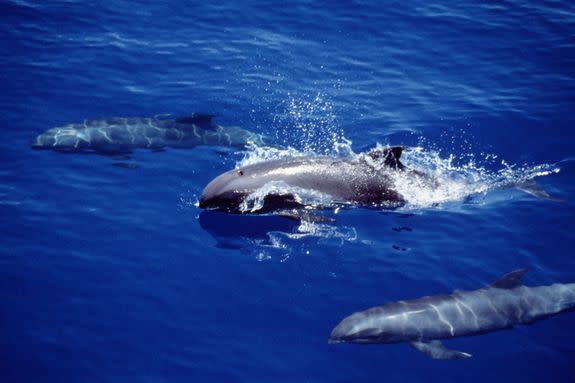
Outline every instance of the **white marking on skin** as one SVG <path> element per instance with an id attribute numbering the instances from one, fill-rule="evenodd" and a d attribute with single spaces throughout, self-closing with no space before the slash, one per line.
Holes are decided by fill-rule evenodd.
<path id="1" fill-rule="evenodd" d="M 507 322 L 506 319 L 505 315 L 502 314 L 493 303 L 489 297 L 486 297 L 486 299 L 488 303 L 493 310 L 499 317 L 503 319 L 504 322 Z"/>
<path id="2" fill-rule="evenodd" d="M 59 129 L 54 136 L 54 140 L 53 147 L 56 147 L 59 141 Z"/>
<path id="3" fill-rule="evenodd" d="M 541 306 L 541 303 L 539 297 L 529 288 L 525 290 L 525 295 L 524 293 L 525 298 L 529 304 L 529 308 L 530 318 L 532 319 L 537 317 L 541 315 L 545 312 Z"/>
<path id="4" fill-rule="evenodd" d="M 456 300 L 456 301 L 455 305 L 461 317 L 462 316 L 463 318 L 464 314 L 460 306 L 460 302 Z"/>
<path id="5" fill-rule="evenodd" d="M 112 141 L 110 137 L 108 136 L 107 132 L 103 129 L 99 129 L 100 133 L 101 132 L 105 139 L 111 143 L 112 143 Z"/>
<path id="6" fill-rule="evenodd" d="M 454 295 L 453 298 L 454 299 L 469 311 L 473 316 L 473 320 L 475 324 L 475 328 L 479 328 L 479 321 L 477 317 L 477 315 L 475 315 L 475 311 L 474 311 L 467 305 L 461 300 Z"/>
<path id="7" fill-rule="evenodd" d="M 133 126 L 129 125 L 127 128 L 128 133 L 130 134 L 130 139 L 133 146 L 135 142 L 135 136 L 133 130 Z"/>
<path id="8" fill-rule="evenodd" d="M 386 318 L 394 320 L 399 318 L 400 317 L 404 317 L 420 313 L 425 312 L 425 310 L 413 310 L 415 311 L 410 311 L 404 312 L 400 314 L 396 314 L 387 316 Z"/>
<path id="9" fill-rule="evenodd" d="M 449 321 L 445 319 L 439 309 L 434 305 L 430 303 L 429 306 L 437 313 L 438 317 L 439 320 L 447 325 L 449 328 L 451 336 L 454 336 L 454 329 L 452 325 Z"/>
<path id="10" fill-rule="evenodd" d="M 551 299 L 554 297 L 549 295 L 554 291 L 550 289 L 556 285 L 552 285 L 549 289 L 543 290 L 544 291 L 543 295 L 548 299 L 546 299 L 547 307 L 547 311 L 550 313 L 556 313 L 561 311 L 560 308 L 559 302 L 557 300 Z"/>
<path id="11" fill-rule="evenodd" d="M 404 335 L 406 332 L 406 327 L 409 316 L 407 311 L 404 311 L 401 316 L 402 317 L 401 326 L 401 331 Z M 399 303 L 404 307 L 408 306 L 406 305 L 408 304 L 404 301 L 400 301 Z"/>
<path id="12" fill-rule="evenodd" d="M 519 298 L 516 300 L 517 304 L 517 320 L 520 321 L 522 320 L 523 315 L 522 300 L 523 299 L 521 294 L 519 294 Z"/>
<path id="13" fill-rule="evenodd" d="M 85 130 L 79 130 L 76 132 L 76 136 L 80 139 L 84 141 L 89 143 L 90 141 L 88 136 L 87 135 L 87 131 Z"/>
<path id="14" fill-rule="evenodd" d="M 198 133 L 196 129 L 197 128 L 196 125 L 192 125 L 192 130 L 195 136 L 199 139 L 201 139 L 201 137 Z"/>

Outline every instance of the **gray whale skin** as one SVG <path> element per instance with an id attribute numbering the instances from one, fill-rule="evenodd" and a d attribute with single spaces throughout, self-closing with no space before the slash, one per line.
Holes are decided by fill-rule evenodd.
<path id="1" fill-rule="evenodd" d="M 199 199 L 199 208 L 217 209 L 232 213 L 242 213 L 240 206 L 246 197 L 267 184 L 274 182 L 281 182 L 291 187 L 322 193 L 330 197 L 332 203 L 353 203 L 369 205 L 388 205 L 392 207 L 404 203 L 404 199 L 394 188 L 392 173 L 400 171 L 429 183 L 434 181 L 422 173 L 408 169 L 399 161 L 403 147 L 392 147 L 384 149 L 374 149 L 355 159 L 328 157 L 329 156 L 297 157 L 263 162 L 228 171 L 213 179 L 204 189 Z M 261 213 L 302 207 L 295 196 L 290 193 L 267 195 L 264 200 L 264 207 L 257 212 Z M 374 167 L 374 161 L 380 166 Z"/>
<path id="2" fill-rule="evenodd" d="M 528 287 L 522 284 L 521 279 L 527 270 L 521 269 L 505 275 L 492 284 L 475 291 L 456 291 L 450 295 L 441 295 L 429 296 L 414 300 L 393 302 L 355 313 L 343 319 L 333 330 L 329 338 L 329 343 L 347 342 L 364 344 L 409 342 L 413 347 L 434 359 L 461 359 L 470 357 L 470 354 L 460 351 L 447 349 L 439 340 L 482 334 L 512 327 L 517 324 L 528 324 L 575 308 L 575 283 L 567 284 L 555 284 L 547 286 Z"/>
<path id="3" fill-rule="evenodd" d="M 224 127 L 212 123 L 212 115 L 195 113 L 190 116 L 173 119 L 168 119 L 153 117 L 116 117 L 83 121 L 85 122 L 50 129 L 39 135 L 32 140 L 31 146 L 35 149 L 46 149 L 64 152 L 92 152 L 104 154 L 125 153 L 137 148 L 160 149 L 167 147 L 182 148 L 192 148 L 199 145 L 221 146 L 243 148 L 250 142 L 259 145 L 263 143 L 262 136 L 238 127 Z"/>

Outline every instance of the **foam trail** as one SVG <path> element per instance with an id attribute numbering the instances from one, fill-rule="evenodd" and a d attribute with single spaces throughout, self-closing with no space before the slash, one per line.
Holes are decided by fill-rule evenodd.
<path id="1" fill-rule="evenodd" d="M 511 187 L 542 176 L 558 173 L 559 169 L 551 165 L 545 164 L 530 166 L 510 166 L 502 159 L 499 170 L 491 170 L 477 164 L 471 156 L 466 154 L 459 157 L 464 158 L 472 158 L 460 165 L 456 165 L 458 158 L 453 154 L 445 158 L 441 158 L 438 152 L 426 150 L 420 147 L 405 150 L 401 161 L 408 167 L 422 172 L 433 178 L 437 182 L 431 183 L 419 177 L 413 177 L 405 173 L 394 173 L 394 180 L 396 188 L 407 201 L 408 207 L 415 208 L 423 208 L 454 201 L 460 201 L 471 195 L 483 194 L 496 189 Z M 494 159 L 498 156 L 486 155 L 487 159 Z"/>

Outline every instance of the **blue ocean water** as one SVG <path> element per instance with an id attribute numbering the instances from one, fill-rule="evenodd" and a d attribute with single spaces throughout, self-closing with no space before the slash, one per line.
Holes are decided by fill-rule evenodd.
<path id="1" fill-rule="evenodd" d="M 573 221 L 575 188 L 575 4 L 569 1 L 435 2 L 261 2 L 255 1 L 195 2 L 3 0 L 0 4 L 1 68 L 0 213 L 0 378 L 2 382 L 185 382 L 194 381 L 255 382 L 485 381 L 568 382 L 575 380 L 573 312 L 529 326 L 445 342 L 474 356 L 465 361 L 432 361 L 405 344 L 368 346 L 326 344 L 330 331 L 345 315 L 386 302 L 480 287 L 513 269 L 527 267 L 527 285 L 575 282 Z M 323 154 L 349 139 L 354 152 L 379 143 L 416 147 L 410 163 L 474 179 L 485 188 L 461 190 L 459 183 L 440 196 L 413 194 L 416 203 L 396 211 L 360 208 L 342 209 L 333 224 L 303 225 L 274 216 L 234 216 L 201 212 L 195 204 L 204 186 L 217 175 L 263 152 L 247 154 L 206 147 L 159 152 L 135 151 L 136 169 L 112 166 L 115 160 L 104 156 L 32 151 L 29 140 L 45 129 L 104 116 L 186 115 L 197 111 L 214 113 L 221 125 L 235 125 L 274 137 L 279 144 Z M 562 203 L 539 199 L 497 182 L 542 170 L 537 182 Z"/>

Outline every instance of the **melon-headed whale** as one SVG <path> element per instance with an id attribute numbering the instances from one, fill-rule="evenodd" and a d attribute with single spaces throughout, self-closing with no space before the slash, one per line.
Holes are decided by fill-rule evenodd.
<path id="1" fill-rule="evenodd" d="M 94 152 L 104 154 L 126 153 L 138 148 L 161 149 L 166 147 L 183 148 L 190 148 L 200 145 L 204 145 L 243 148 L 250 142 L 260 145 L 264 142 L 262 136 L 238 127 L 224 127 L 212 123 L 212 115 L 196 113 L 190 116 L 173 119 L 168 119 L 153 117 L 119 117 L 91 120 L 50 129 L 34 138 L 30 146 L 35 149 L 47 149 L 66 152 Z"/>
<path id="2" fill-rule="evenodd" d="M 329 343 L 347 342 L 365 344 L 409 342 L 413 347 L 434 359 L 459 359 L 471 357 L 468 353 L 446 348 L 440 340 L 481 334 L 509 328 L 517 324 L 527 324 L 575 308 L 575 283 L 532 287 L 524 286 L 521 280 L 527 270 L 521 269 L 507 274 L 488 286 L 472 291 L 456 291 L 450 295 L 435 295 L 412 300 L 394 302 L 352 314 L 341 321 L 333 330 L 329 338 Z"/>
<path id="3" fill-rule="evenodd" d="M 241 208 L 246 198 L 267 185 L 280 184 L 285 186 L 285 190 L 270 193 L 265 196 L 263 205 L 257 212 L 277 211 L 305 207 L 296 192 L 291 194 L 290 190 L 302 190 L 320 194 L 327 200 L 327 204 L 352 203 L 370 205 L 397 206 L 405 203 L 404 199 L 394 188 L 393 173 L 402 172 L 418 178 L 423 182 L 436 182 L 418 171 L 408 169 L 399 161 L 403 147 L 392 147 L 384 149 L 375 149 L 353 158 L 339 158 L 323 156 L 288 158 L 253 164 L 226 172 L 212 180 L 204 189 L 199 199 L 199 208 L 217 209 L 233 213 L 246 212 Z"/>
<path id="4" fill-rule="evenodd" d="M 237 168 L 226 172 L 213 179 L 203 190 L 199 198 L 199 208 L 214 209 L 231 213 L 278 213 L 285 216 L 300 219 L 304 218 L 325 219 L 325 217 L 310 216 L 311 209 L 352 204 L 388 208 L 398 208 L 406 203 L 406 197 L 402 193 L 415 191 L 419 189 L 423 192 L 436 190 L 442 186 L 439 178 L 421 171 L 406 167 L 400 160 L 404 147 L 376 148 L 350 157 L 310 156 L 299 156 L 261 162 Z M 502 182 L 496 187 L 505 188 L 516 188 L 540 198 L 556 201 L 561 201 L 546 193 L 532 178 L 542 175 L 536 174 L 522 181 L 511 180 L 507 183 Z"/>

